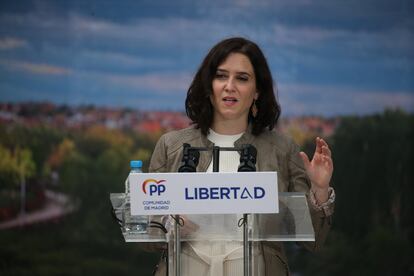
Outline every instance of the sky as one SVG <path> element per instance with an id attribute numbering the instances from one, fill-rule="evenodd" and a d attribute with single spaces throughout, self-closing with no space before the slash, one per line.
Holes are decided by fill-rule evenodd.
<path id="1" fill-rule="evenodd" d="M 48 101 L 59 104 L 78 105 L 92 104 L 97 106 L 126 107 L 144 110 L 163 110 L 184 111 L 184 102 L 188 88 L 195 73 L 208 51 L 221 39 L 239 35 L 252 40 L 261 47 L 269 63 L 283 115 L 362 115 L 380 112 L 387 108 L 399 108 L 414 113 L 414 1 L 408 0 L 296 0 L 239 0 L 203 1 L 181 0 L 174 1 L 96 0 L 18 0 L 3 0 L 0 4 L 0 102 Z"/>

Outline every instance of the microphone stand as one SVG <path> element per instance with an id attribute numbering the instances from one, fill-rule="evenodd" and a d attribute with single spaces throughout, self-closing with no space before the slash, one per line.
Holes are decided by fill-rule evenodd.
<path id="1" fill-rule="evenodd" d="M 248 221 L 248 214 L 243 214 L 243 250 L 244 276 L 250 276 L 251 274 L 252 263 L 251 252 L 252 248 L 251 247 L 251 242 L 249 242 Z M 240 158 L 240 164 L 237 172 L 252 172 L 256 171 L 256 167 L 255 167 L 257 151 L 255 147 L 251 145 L 243 145 Z"/>
<path id="2" fill-rule="evenodd" d="M 200 153 L 198 152 L 202 149 L 193 148 L 190 144 L 184 143 L 183 146 L 183 150 L 182 165 L 179 167 L 178 172 L 196 172 L 196 168 L 198 164 L 199 160 Z M 174 221 L 175 243 L 175 248 L 173 261 L 174 261 L 175 272 L 175 276 L 180 276 L 181 274 L 181 228 L 184 224 L 183 220 L 181 225 L 181 216 L 177 214 L 173 216 Z"/>
<path id="3" fill-rule="evenodd" d="M 213 172 L 219 172 L 219 163 L 220 151 L 239 151 L 241 156 L 240 159 L 240 164 L 238 168 L 238 172 L 252 172 L 256 171 L 255 165 L 257 152 L 255 147 L 249 144 L 243 144 L 240 148 L 232 147 L 223 147 L 213 146 L 212 152 L 213 154 Z M 196 172 L 196 168 L 199 160 L 200 151 L 207 151 L 211 148 L 195 147 L 190 147 L 192 146 L 184 142 L 183 147 L 183 152 L 182 165 L 179 167 L 178 172 Z M 249 242 L 248 227 L 248 214 L 243 214 L 242 222 L 243 224 L 243 252 L 244 276 L 251 276 L 251 243 Z M 180 225 L 181 227 L 180 220 L 181 219 L 179 215 L 175 215 L 174 218 L 175 222 L 174 226 L 174 230 L 176 234 L 175 245 L 175 256 L 174 260 L 175 270 L 175 276 L 181 276 L 181 255 L 180 257 L 181 246 Z"/>

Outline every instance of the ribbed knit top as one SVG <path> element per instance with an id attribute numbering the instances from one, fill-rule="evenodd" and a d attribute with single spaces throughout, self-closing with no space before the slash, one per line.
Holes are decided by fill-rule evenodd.
<path id="1" fill-rule="evenodd" d="M 237 172 L 240 161 L 240 154 L 236 151 L 220 151 L 219 166 L 219 172 Z M 209 133 L 207 138 L 217 146 L 222 147 L 234 147 L 234 142 L 238 140 L 243 134 L 243 133 L 238 134 L 234 135 L 225 135 L 219 134 L 210 129 Z M 213 172 L 213 162 L 211 162 L 206 172 Z"/>

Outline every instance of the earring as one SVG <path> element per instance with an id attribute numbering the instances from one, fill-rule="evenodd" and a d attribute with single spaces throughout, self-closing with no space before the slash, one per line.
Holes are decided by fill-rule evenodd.
<path id="1" fill-rule="evenodd" d="M 255 99 L 251 108 L 251 112 L 254 119 L 257 115 L 258 111 L 258 109 L 256 105 L 256 101 Z"/>

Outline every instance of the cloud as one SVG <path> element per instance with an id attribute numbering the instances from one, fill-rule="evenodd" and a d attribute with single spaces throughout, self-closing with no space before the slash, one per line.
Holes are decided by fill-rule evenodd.
<path id="1" fill-rule="evenodd" d="M 193 53 L 205 53 L 214 43 L 223 38 L 231 36 L 245 36 L 254 40 L 267 49 L 286 52 L 293 51 L 294 55 L 316 56 L 316 61 L 331 60 L 333 55 L 346 60 L 350 57 L 378 62 L 386 60 L 399 63 L 401 59 L 414 59 L 414 54 L 412 50 L 414 43 L 414 32 L 407 28 L 399 28 L 355 30 L 338 27 L 334 28 L 326 25 L 293 25 L 283 22 L 269 22 L 270 27 L 261 27 L 257 25 L 238 23 L 231 21 L 227 22 L 221 18 L 190 18 L 176 17 L 135 19 L 122 23 L 112 22 L 107 20 L 92 18 L 76 14 L 71 16 L 70 25 L 79 43 L 88 43 L 91 39 L 103 42 L 100 44 L 121 49 L 133 49 L 139 51 L 173 51 L 182 55 Z"/>
<path id="2" fill-rule="evenodd" d="M 223 37 L 229 34 L 227 28 L 223 28 L 223 23 L 207 18 L 163 17 L 156 17 L 150 18 L 137 16 L 126 21 L 118 22 L 100 18 L 87 16 L 72 12 L 65 16 L 59 16 L 56 14 L 49 14 L 46 17 L 44 14 L 32 12 L 24 15 L 20 14 L 0 14 L 0 24 L 12 28 L 21 28 L 26 30 L 33 41 L 39 38 L 57 43 L 67 40 L 68 46 L 83 45 L 88 45 L 92 44 L 97 47 L 107 48 L 110 47 L 118 49 L 163 49 L 172 50 L 185 49 L 189 51 L 194 51 L 195 47 L 204 49 L 212 44 L 212 37 Z M 232 33 L 236 34 L 240 32 L 239 24 L 233 24 Z M 41 36 L 31 36 L 36 33 Z"/>
<path id="3" fill-rule="evenodd" d="M 290 115 L 313 114 L 320 114 L 328 116 L 342 114 L 368 114 L 382 111 L 387 108 L 401 108 L 409 112 L 414 112 L 414 91 L 399 91 L 377 90 L 366 90 L 343 86 L 329 86 L 309 84 L 288 84 L 286 85 L 280 85 L 279 93 L 279 97 L 283 112 Z"/>
<path id="4" fill-rule="evenodd" d="M 276 24 L 272 26 L 273 32 L 273 42 L 279 46 L 290 47 L 290 46 L 306 48 L 320 46 L 328 46 L 325 44 L 329 43 L 339 48 L 344 46 L 353 48 L 359 52 L 362 50 L 384 48 L 388 49 L 404 51 L 404 53 L 410 53 L 414 44 L 414 31 L 402 28 L 391 28 L 379 31 L 372 30 L 356 31 L 338 28 L 334 29 L 325 27 L 299 26 Z"/>
<path id="5" fill-rule="evenodd" d="M 10 37 L 3 37 L 5 38 L 0 38 L 0 50 L 10 50 L 25 47 L 27 47 L 28 44 L 27 41 L 22 39 Z"/>
<path id="6" fill-rule="evenodd" d="M 119 87 L 125 87 L 132 88 L 140 90 L 157 92 L 161 94 L 168 94 L 179 91 L 180 92 L 187 91 L 192 79 L 190 74 L 183 72 L 168 72 L 166 73 L 154 73 L 138 75 L 128 75 L 106 74 L 101 74 L 100 76 L 103 80 Z"/>
<path id="7" fill-rule="evenodd" d="M 23 72 L 31 74 L 48 75 L 68 75 L 72 73 L 72 70 L 67 68 L 41 63 L 34 63 L 21 61 L 11 60 L 0 60 L 0 65 L 1 65 L 8 70 L 14 70 Z"/>
<path id="8" fill-rule="evenodd" d="M 292 26 L 281 24 L 276 24 L 272 27 L 274 35 L 273 41 L 276 45 L 283 46 L 301 46 L 308 47 L 307 43 L 318 44 L 323 42 L 330 41 L 342 38 L 351 34 L 349 31 L 343 30 L 333 30 L 322 28 L 313 27 L 307 26 Z"/>
<path id="9" fill-rule="evenodd" d="M 358 9 L 357 14 L 370 13 L 364 21 L 363 17 L 354 22 L 352 7 L 371 6 L 356 0 L 346 4 L 325 4 L 320 0 L 317 4 L 336 12 L 324 14 L 309 0 L 297 2 L 267 0 L 258 2 L 241 0 L 243 1 L 226 1 L 224 6 L 220 4 L 195 5 L 196 10 L 190 16 L 186 8 L 174 5 L 167 17 L 166 8 L 158 16 L 153 10 L 144 15 L 138 11 L 132 16 L 122 18 L 116 16 L 104 18 L 80 14 L 86 10 L 58 12 L 46 12 L 31 11 L 25 14 L 0 14 L 0 24 L 4 33 L 9 32 L 9 36 L 0 40 L 0 50 L 26 47 L 22 53 L 37 59 L 36 63 L 27 61 L 24 57 L 15 56 L 16 60 L 0 60 L 0 65 L 6 69 L 41 75 L 71 75 L 70 84 L 72 90 L 98 92 L 87 100 L 94 101 L 104 93 L 108 93 L 109 102 L 118 100 L 109 98 L 117 93 L 138 93 L 153 96 L 154 105 L 161 104 L 168 106 L 168 95 L 178 95 L 178 91 L 185 93 L 191 81 L 191 74 L 209 48 L 220 39 L 233 35 L 247 36 L 256 41 L 265 51 L 269 63 L 278 75 L 278 82 L 287 84 L 281 87 L 280 97 L 285 112 L 325 114 L 366 112 L 380 110 L 387 106 L 400 106 L 413 111 L 412 82 L 409 77 L 414 60 L 414 32 L 409 28 L 411 19 L 401 28 L 387 23 L 394 17 L 383 11 L 372 21 L 377 9 Z M 391 85 L 400 85 L 399 91 L 387 91 Z M 381 27 L 375 27 L 382 18 L 386 21 Z M 331 19 L 337 15 L 342 19 L 341 23 Z M 404 16 L 398 9 L 389 12 Z M 106 14 L 96 7 L 97 15 Z M 304 82 L 319 82 L 320 86 Z M 357 86 L 370 87 L 363 90 Z M 296 81 L 304 85 L 291 84 Z M 341 83 L 336 86 L 326 84 Z"/>
<path id="10" fill-rule="evenodd" d="M 212 37 L 219 35 L 225 36 L 226 32 L 220 23 L 204 19 L 189 19 L 181 17 L 149 18 L 135 19 L 125 23 L 121 23 L 113 22 L 101 19 L 91 18 L 75 14 L 71 16 L 70 23 L 71 27 L 79 39 L 94 37 L 98 39 L 103 39 L 107 41 L 116 41 L 121 48 L 122 42 L 126 45 L 142 48 L 155 47 L 157 50 L 161 48 L 178 50 L 177 47 L 194 51 L 194 47 L 205 47 L 212 43 L 205 43 Z M 236 27 L 235 32 L 238 32 Z"/>
<path id="11" fill-rule="evenodd" d="M 157 58 L 145 57 L 137 55 L 128 54 L 121 52 L 110 51 L 90 50 L 81 50 L 76 57 L 81 63 L 87 66 L 90 65 L 96 65 L 104 67 L 121 68 L 155 68 L 170 67 L 175 64 L 171 59 L 163 58 Z"/>
<path id="12" fill-rule="evenodd" d="M 206 7 L 209 11 L 208 16 L 190 18 L 181 16 L 157 17 L 136 17 L 120 22 L 94 17 L 87 16 L 72 12 L 64 16 L 59 16 L 55 14 L 31 13 L 25 15 L 13 14 L 4 14 L 0 16 L 0 23 L 6 26 L 16 26 L 26 28 L 38 32 L 45 33 L 44 38 L 49 39 L 53 37 L 61 39 L 69 39 L 71 43 L 82 44 L 96 43 L 95 46 L 114 47 L 118 49 L 168 49 L 193 51 L 197 49 L 205 49 L 219 39 L 232 35 L 241 35 L 250 36 L 266 43 L 271 39 L 271 44 L 280 47 L 296 47 L 309 48 L 309 46 L 324 46 L 328 43 L 334 46 L 355 49 L 357 53 L 364 49 L 377 49 L 382 48 L 393 49 L 397 48 L 403 50 L 405 54 L 409 54 L 414 44 L 414 33 L 409 29 L 410 23 L 396 27 L 391 25 L 386 28 L 376 29 L 352 29 L 345 23 L 340 26 L 332 26 L 325 24 L 311 24 L 298 20 L 293 24 L 287 21 L 280 20 L 276 17 L 267 19 L 263 22 L 259 21 L 260 13 L 257 9 L 249 10 L 256 6 L 264 9 L 268 12 L 273 9 L 278 10 L 292 9 L 299 6 L 311 6 L 307 0 L 298 3 L 291 4 L 286 1 L 276 2 L 264 1 L 257 4 L 250 1 L 232 1 L 228 2 L 225 9 L 219 9 L 214 5 Z M 244 15 L 239 19 L 223 15 L 230 12 L 230 7 L 245 12 L 256 24 L 246 24 Z M 346 9 L 359 4 L 355 0 L 352 5 L 346 5 Z M 328 5 L 330 9 L 338 8 L 337 5 Z"/>

